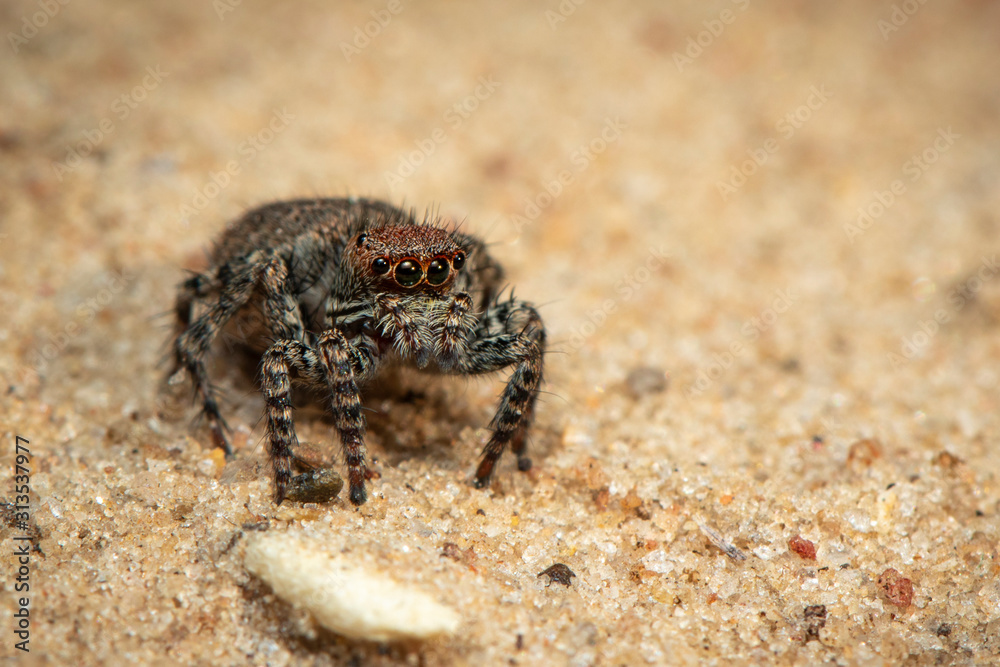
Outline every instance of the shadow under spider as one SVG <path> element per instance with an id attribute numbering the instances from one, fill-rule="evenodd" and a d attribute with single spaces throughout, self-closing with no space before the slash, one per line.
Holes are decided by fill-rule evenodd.
<path id="1" fill-rule="evenodd" d="M 494 396 L 477 398 L 478 386 L 492 380 L 440 375 L 389 363 L 372 382 L 361 387 L 362 404 L 367 424 L 366 439 L 371 455 L 392 467 L 412 458 L 427 459 L 449 470 L 470 465 L 469 461 L 457 455 L 457 441 L 465 427 L 478 428 L 489 422 Z M 320 430 L 312 433 L 308 440 L 318 445 L 332 461 L 341 461 L 340 445 L 329 408 L 329 396 L 322 391 L 295 382 L 293 374 L 292 403 L 301 438 L 307 427 Z M 252 394 L 260 398 L 259 368 L 261 355 L 254 349 L 239 346 L 231 351 L 230 358 L 237 371 L 231 392 L 242 395 Z M 255 420 L 250 427 L 259 426 Z M 480 454 L 477 444 L 475 456 Z"/>

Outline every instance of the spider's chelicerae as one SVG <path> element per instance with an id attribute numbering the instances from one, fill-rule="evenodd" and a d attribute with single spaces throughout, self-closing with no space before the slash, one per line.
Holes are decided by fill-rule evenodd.
<path id="1" fill-rule="evenodd" d="M 532 462 L 525 456 L 526 432 L 531 424 L 542 375 L 546 333 L 536 309 L 528 302 L 500 297 L 502 270 L 488 254 L 482 241 L 433 219 L 417 220 L 413 214 L 378 201 L 352 198 L 300 200 L 274 203 L 252 210 L 229 226 L 213 250 L 210 269 L 183 282 L 175 306 L 180 328 L 173 345 L 176 367 L 169 380 L 174 384 L 190 374 L 217 443 L 231 456 L 233 452 L 204 363 L 215 338 L 225 329 L 263 313 L 262 335 L 268 343 L 261 361 L 261 383 L 266 405 L 266 439 L 273 472 L 275 501 L 280 504 L 289 488 L 293 447 L 297 444 L 289 392 L 293 381 L 300 381 L 327 394 L 347 466 L 351 502 L 358 506 L 366 501 L 365 423 L 359 390 L 389 360 L 409 362 L 421 369 L 453 374 L 477 375 L 514 367 L 490 426 L 493 430 L 475 475 L 475 486 L 487 487 L 496 463 L 508 444 L 518 457 L 518 469 L 528 470 Z"/>

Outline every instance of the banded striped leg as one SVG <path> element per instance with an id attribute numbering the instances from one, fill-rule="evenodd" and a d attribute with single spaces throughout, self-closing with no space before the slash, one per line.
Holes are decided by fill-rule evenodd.
<path id="1" fill-rule="evenodd" d="M 175 309 L 183 329 L 174 340 L 175 365 L 168 383 L 175 384 L 181 381 L 183 370 L 189 374 L 202 401 L 203 412 L 208 419 L 215 444 L 223 448 L 228 458 L 234 453 L 226 433 L 228 429 L 219 411 L 218 405 L 205 368 L 204 359 L 220 330 L 252 297 L 259 273 L 251 268 L 232 277 L 226 290 L 220 293 L 218 301 L 213 307 L 191 322 L 193 303 L 201 296 L 208 279 L 198 276 L 186 282 Z"/>
<path id="2" fill-rule="evenodd" d="M 476 473 L 475 484 L 477 488 L 487 488 L 495 466 L 508 444 L 517 456 L 519 470 L 525 471 L 531 468 L 531 461 L 526 456 L 526 432 L 533 419 L 535 405 L 543 373 L 543 357 L 545 349 L 545 333 L 538 313 L 530 304 L 511 300 L 503 304 L 496 305 L 485 314 L 467 355 L 457 364 L 461 373 L 474 374 L 496 371 L 512 365 L 516 365 L 501 396 L 499 407 L 490 425 L 494 432 L 484 449 L 482 459 Z"/>
<path id="3" fill-rule="evenodd" d="M 297 443 L 292 416 L 290 369 L 295 368 L 301 377 L 311 384 L 321 386 L 326 383 L 326 372 L 317 354 L 304 343 L 294 340 L 283 340 L 273 343 L 263 356 L 261 367 L 261 383 L 266 405 L 266 437 L 274 484 L 274 500 L 277 505 L 284 500 L 291 477 L 291 466 L 293 450 Z"/>
<path id="4" fill-rule="evenodd" d="M 295 368 L 301 380 L 313 387 L 326 387 L 327 374 L 316 352 L 307 345 L 299 303 L 292 294 L 287 283 L 287 266 L 277 258 L 273 258 L 262 267 L 260 283 L 264 291 L 263 310 L 271 331 L 280 338 L 264 355 L 261 366 L 262 386 L 266 404 L 268 448 L 275 489 L 275 503 L 280 504 L 285 496 L 291 476 L 291 463 L 297 439 L 292 418 L 290 369 Z"/>
<path id="5" fill-rule="evenodd" d="M 366 421 L 361 409 L 361 401 L 357 380 L 367 378 L 374 373 L 374 360 L 373 347 L 367 344 L 352 345 L 341 332 L 335 329 L 329 329 L 322 334 L 317 343 L 319 359 L 325 369 L 335 426 L 340 437 L 345 460 L 348 470 L 349 494 L 350 500 L 355 506 L 366 503 L 367 495 L 364 484 L 367 474 L 365 440 Z"/>
<path id="6" fill-rule="evenodd" d="M 265 294 L 263 309 L 271 331 L 279 339 L 289 339 L 305 343 L 304 328 L 299 303 L 288 287 L 287 280 L 287 268 L 279 259 L 274 258 L 264 266 L 261 276 L 261 281 Z"/>

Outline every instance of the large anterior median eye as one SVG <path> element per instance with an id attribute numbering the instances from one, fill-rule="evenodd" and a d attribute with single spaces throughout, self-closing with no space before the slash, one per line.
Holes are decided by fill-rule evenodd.
<path id="1" fill-rule="evenodd" d="M 446 281 L 450 271 L 450 267 L 446 259 L 442 258 L 436 258 L 429 264 L 427 272 L 427 280 L 430 285 L 439 285 Z"/>
<path id="2" fill-rule="evenodd" d="M 423 274 L 422 268 L 415 260 L 407 259 L 400 262 L 396 267 L 394 275 L 397 283 L 404 287 L 408 287 L 418 284 L 422 278 Z"/>

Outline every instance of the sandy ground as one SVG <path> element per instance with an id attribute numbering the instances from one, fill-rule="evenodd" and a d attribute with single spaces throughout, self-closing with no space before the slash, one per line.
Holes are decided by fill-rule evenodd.
<path id="1" fill-rule="evenodd" d="M 27 664 L 523 664 L 996 664 L 1000 659 L 1000 366 L 1000 221 L 1000 5 L 991 2 L 691 3 L 355 3 L 335 10 L 320 2 L 65 3 L 3 2 L 4 53 L 0 61 L 0 349 L 3 497 L 15 502 L 16 435 L 30 442 L 29 525 L 4 509 L 0 655 Z M 531 443 L 535 468 L 525 475 L 506 457 L 489 491 L 469 485 L 502 382 L 399 375 L 368 392 L 369 449 L 378 462 L 368 504 L 272 505 L 267 477 L 259 474 L 262 405 L 252 367 L 219 346 L 213 368 L 240 457 L 227 473 L 187 394 L 163 387 L 173 289 L 227 222 L 249 207 L 282 197 L 368 195 L 454 217 L 492 242 L 519 294 L 540 305 L 551 341 L 545 389 Z M 244 568 L 246 540 L 260 530 L 304 537 L 458 611 L 463 623 L 451 637 L 383 644 L 339 638 Z M 339 445 L 322 406 L 305 404 L 296 412 L 299 435 L 319 456 L 339 462 Z M 16 649 L 17 547 L 35 544 L 29 559 L 30 654 Z M 568 587 L 536 575 L 558 562 L 575 572 Z"/>

